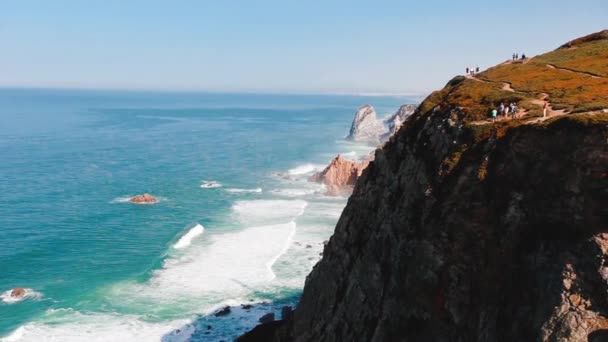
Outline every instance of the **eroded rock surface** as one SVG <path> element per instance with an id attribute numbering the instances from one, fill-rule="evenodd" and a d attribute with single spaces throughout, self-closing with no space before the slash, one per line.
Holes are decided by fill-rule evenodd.
<path id="1" fill-rule="evenodd" d="M 309 181 L 323 183 L 327 189 L 327 194 L 333 196 L 350 193 L 357 179 L 362 173 L 364 169 L 368 166 L 369 162 L 366 161 L 358 162 L 345 159 L 339 154 L 323 171 L 316 173 L 309 178 Z"/>
<path id="2" fill-rule="evenodd" d="M 379 142 L 379 136 L 384 133 L 385 128 L 381 120 L 377 119 L 375 110 L 371 105 L 367 104 L 360 107 L 355 114 L 351 127 L 350 132 L 347 138 L 351 140 L 374 143 Z"/>

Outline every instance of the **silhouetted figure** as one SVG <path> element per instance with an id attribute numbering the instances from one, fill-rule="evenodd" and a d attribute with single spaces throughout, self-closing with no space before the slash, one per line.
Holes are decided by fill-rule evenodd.
<path id="1" fill-rule="evenodd" d="M 469 74 L 470 69 L 468 68 L 470 67 L 466 67 L 466 74 Z"/>
<path id="2" fill-rule="evenodd" d="M 475 71 L 477 73 L 479 73 L 479 66 L 476 66 Z"/>

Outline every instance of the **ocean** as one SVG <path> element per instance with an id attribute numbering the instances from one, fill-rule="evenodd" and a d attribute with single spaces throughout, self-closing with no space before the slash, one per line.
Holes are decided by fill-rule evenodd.
<path id="1" fill-rule="evenodd" d="M 0 326 L 0 341 L 209 341 L 230 340 L 256 325 L 259 317 L 272 311 L 279 315 L 283 305 L 295 305 L 307 275 L 318 260 L 346 202 L 346 198 L 325 196 L 320 185 L 307 182 L 306 177 L 324 167 L 338 152 L 353 160 L 367 154 L 373 147 L 345 141 L 355 109 L 365 103 L 373 104 L 380 117 L 394 112 L 403 103 L 415 103 L 416 99 L 397 97 L 227 94 L 115 91 L 17 89 L 1 89 L 0 94 Z M 152 206 L 127 203 L 127 198 L 147 191 L 161 200 Z M 29 296 L 17 302 L 8 295 L 13 287 L 27 287 Z M 213 313 L 226 305 L 234 307 L 228 315 L 217 317 Z M 217 181 L 218 187 L 200 188 L 204 181 Z M 241 307 L 242 303 L 253 305 L 249 310 Z"/>

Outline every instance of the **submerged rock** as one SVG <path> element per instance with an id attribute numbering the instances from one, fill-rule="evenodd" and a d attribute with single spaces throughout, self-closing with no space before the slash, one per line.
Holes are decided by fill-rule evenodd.
<path id="1" fill-rule="evenodd" d="M 338 155 L 324 170 L 309 177 L 309 181 L 321 183 L 325 184 L 327 188 L 327 194 L 333 196 L 344 194 L 351 191 L 357 179 L 362 173 L 364 169 L 368 166 L 369 162 L 357 162 L 344 159 L 341 155 Z"/>
<path id="2" fill-rule="evenodd" d="M 143 193 L 145 194 L 135 196 L 130 199 L 129 202 L 137 204 L 150 204 L 157 203 L 158 199 L 151 195 L 147 193 Z"/>
<path id="3" fill-rule="evenodd" d="M 228 306 L 225 307 L 215 313 L 214 316 L 219 317 L 225 316 L 231 313 L 231 308 Z"/>

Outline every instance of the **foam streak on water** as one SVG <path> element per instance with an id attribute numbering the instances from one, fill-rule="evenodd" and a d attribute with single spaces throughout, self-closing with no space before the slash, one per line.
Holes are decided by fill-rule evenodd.
<path id="1" fill-rule="evenodd" d="M 190 245 L 190 244 L 194 238 L 202 234 L 203 234 L 204 228 L 201 224 L 197 224 L 189 230 L 185 235 L 183 235 L 173 247 L 176 249 L 182 249 Z"/>

